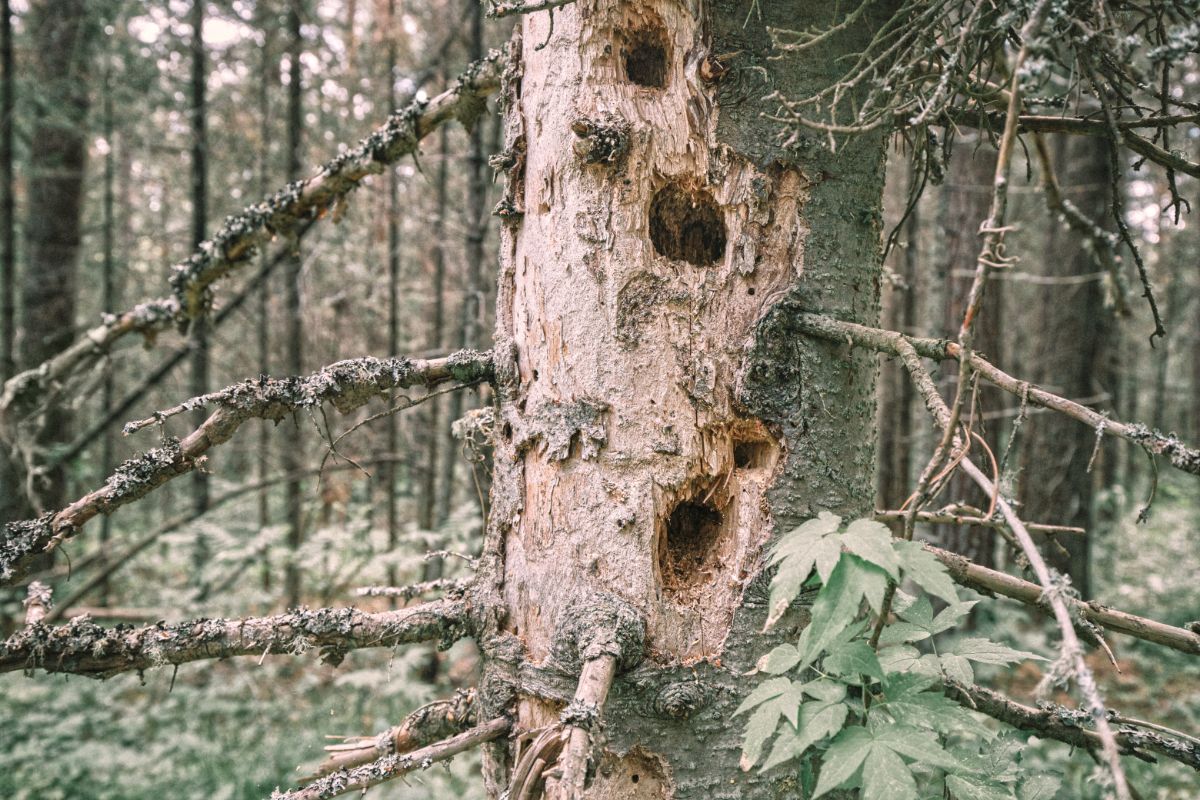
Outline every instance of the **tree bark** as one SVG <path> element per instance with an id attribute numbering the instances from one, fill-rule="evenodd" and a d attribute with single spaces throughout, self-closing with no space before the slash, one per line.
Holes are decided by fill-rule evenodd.
<path id="1" fill-rule="evenodd" d="M 1064 537 L 1046 548 L 1049 564 L 1071 577 L 1085 599 L 1089 594 L 1090 573 L 1088 545 L 1094 536 L 1094 478 L 1091 468 L 1098 447 L 1094 432 L 1054 414 L 1031 415 L 1023 434 L 1019 495 L 1026 519 L 1045 520 L 1089 530 L 1089 536 Z M 1061 395 L 1101 408 L 1109 407 L 1108 402 L 1086 402 L 1090 398 L 1106 395 L 1116 380 L 1105 352 L 1115 328 L 1111 313 L 1106 307 L 1102 282 L 1093 280 L 1079 283 L 1041 287 L 1035 318 L 1041 331 L 1054 330 L 1054 336 L 1034 338 L 1026 358 L 1031 367 L 1030 380 Z M 1064 136 L 1054 147 L 1063 193 L 1090 218 L 1103 221 L 1109 214 L 1110 161 L 1107 146 L 1093 141 L 1079 142 Z M 1086 275 L 1097 271 L 1094 261 L 1073 235 L 1053 225 L 1048 231 L 1045 251 L 1053 256 L 1043 260 L 1047 275 L 1064 277 Z"/>
<path id="2" fill-rule="evenodd" d="M 588 798 L 775 798 L 795 790 L 793 775 L 739 770 L 740 726 L 729 724 L 733 709 L 755 683 L 742 676 L 780 636 L 794 635 L 804 615 L 796 614 L 771 635 L 759 635 L 765 616 L 764 548 L 775 536 L 826 509 L 854 518 L 870 515 L 874 500 L 874 357 L 845 345 L 808 341 L 794 326 L 797 311 L 816 308 L 853 320 L 877 320 L 883 139 L 872 135 L 840 143 L 835 157 L 817 139 L 784 149 L 763 97 L 771 88 L 801 98 L 833 78 L 835 56 L 862 48 L 871 19 L 798 58 L 772 59 L 767 26 L 801 29 L 833 23 L 834 9 L 816 4 L 760 3 L 748 17 L 745 3 L 725 0 L 698 5 L 700 19 L 679 2 L 585 0 L 525 19 L 520 70 L 505 87 L 509 194 L 500 207 L 503 218 L 497 328 L 501 365 L 492 507 L 481 574 L 506 612 L 486 622 L 482 716 L 513 707 L 524 730 L 555 722 L 575 691 L 559 692 L 527 676 L 562 671 L 577 678 L 583 666 L 616 649 L 619 673 L 605 706 L 605 744 L 586 791 Z M 511 756 L 503 744 L 488 749 L 484 773 L 492 797 L 502 793 Z M 514 650 L 538 667 L 516 669 Z"/>
<path id="3" fill-rule="evenodd" d="M 192 250 L 197 249 L 207 236 L 208 175 L 207 98 L 207 75 L 206 56 L 203 34 L 206 0 L 193 0 L 190 15 L 191 39 L 191 127 L 192 139 L 191 156 Z M 191 329 L 192 345 L 190 392 L 192 396 L 201 396 L 210 390 L 209 365 L 209 317 L 203 314 L 193 321 Z M 208 476 L 206 470 L 196 470 L 191 477 L 191 502 L 195 512 L 203 512 L 207 507 L 209 500 Z M 193 545 L 193 576 L 199 585 L 202 571 L 209 558 L 207 538 L 203 532 L 198 532 Z M 204 422 L 204 411 L 198 408 L 191 417 L 194 428 Z"/>
<path id="4" fill-rule="evenodd" d="M 302 179 L 303 114 L 302 105 L 302 72 L 300 60 L 303 50 L 302 24 L 305 0 L 290 0 L 287 12 L 289 75 L 287 115 L 288 143 L 287 175 L 289 182 Z M 285 274 L 286 292 L 287 357 L 285 366 L 291 375 L 302 375 L 304 364 L 304 336 L 300 282 L 302 263 L 299 240 L 295 240 Z M 287 542 L 290 552 L 285 572 L 284 598 L 289 608 L 299 605 L 301 597 L 301 569 L 297 559 L 303 540 L 303 520 L 302 485 L 299 479 L 287 482 L 285 490 L 288 533 Z M 283 448 L 283 468 L 289 474 L 298 473 L 303 463 L 303 449 L 300 438 L 296 437 Z"/>
<path id="5" fill-rule="evenodd" d="M 948 165 L 946 181 L 941 188 L 941 206 L 938 228 L 943 241 L 943 259 L 939 266 L 945 285 L 943 316 L 944 331 L 957 331 L 962 322 L 980 247 L 980 226 L 989 214 L 997 153 L 988 143 L 978 147 L 976 142 L 960 141 L 955 149 Z M 931 539 L 946 549 L 963 554 L 976 563 L 991 567 L 996 565 L 995 531 L 977 526 L 938 525 L 934 529 Z M 994 279 L 988 287 L 980 309 L 976 326 L 975 349 L 995 364 L 1002 364 L 1004 282 Z M 987 509 L 990 501 L 966 475 L 955 474 L 943 491 L 940 500 L 947 503 L 965 503 L 976 508 Z M 972 420 L 972 429 L 981 435 L 999 460 L 1003 443 L 998 435 L 999 421 L 985 422 L 970 408 L 964 417 Z M 1001 393 L 981 387 L 980 410 L 984 412 L 1008 405 L 1008 399 Z M 954 397 L 956 370 L 943 372 L 941 390 L 944 397 Z"/>
<path id="6" fill-rule="evenodd" d="M 25 368 L 36 366 L 71 344 L 74 338 L 76 287 L 87 153 L 88 77 L 96 24 L 94 12 L 84 0 L 57 0 L 32 4 L 29 13 L 29 28 L 34 46 L 30 77 L 39 87 L 30 142 L 26 242 L 26 268 L 22 276 L 21 299 L 22 313 L 19 360 Z M 66 475 L 61 465 L 41 469 L 30 484 L 32 505 L 39 510 L 57 508 L 65 501 Z M 72 416 L 59 401 L 50 404 L 32 445 L 42 451 L 69 440 Z M 40 454 L 34 457 L 34 469 L 44 461 Z"/>

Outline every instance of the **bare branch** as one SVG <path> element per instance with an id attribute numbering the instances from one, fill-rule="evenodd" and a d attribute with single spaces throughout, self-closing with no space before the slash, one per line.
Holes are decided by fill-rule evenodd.
<path id="1" fill-rule="evenodd" d="M 1174 467 L 1194 475 L 1200 475 L 1200 450 L 1185 444 L 1179 438 L 1154 431 L 1142 424 L 1121 422 L 1071 400 L 1059 396 L 1007 374 L 976 353 L 970 357 L 970 368 L 993 385 L 1020 398 L 1027 398 L 1029 403 L 1063 414 L 1087 425 L 1101 434 L 1110 434 L 1143 448 L 1150 453 L 1166 457 Z M 902 341 L 910 344 L 920 356 L 940 361 L 958 359 L 961 350 L 955 342 L 937 339 L 910 337 L 893 331 L 871 328 L 817 314 L 800 313 L 797 322 L 805 333 L 822 338 L 853 344 L 897 356 Z"/>
<path id="2" fill-rule="evenodd" d="M 370 787 L 401 776 L 418 769 L 425 769 L 436 763 L 503 736 L 510 731 L 512 723 L 507 718 L 499 717 L 445 740 L 405 754 L 395 754 L 386 756 L 366 765 L 338 771 L 319 779 L 303 789 L 285 792 L 275 791 L 270 800 L 324 800 L 354 791 L 362 792 Z"/>
<path id="3" fill-rule="evenodd" d="M 253 261 L 258 248 L 280 236 L 297 238 L 312 221 L 330 216 L 336 219 L 349 194 L 369 176 L 383 173 L 387 166 L 416 151 L 421 139 L 450 119 L 474 120 L 487 96 L 500 87 L 501 53 L 493 50 L 486 59 L 471 65 L 449 90 L 428 101 L 417 101 L 391 115 L 387 122 L 353 147 L 325 163 L 313 177 L 285 187 L 276 194 L 227 218 L 220 229 L 188 258 L 173 267 L 170 282 L 173 295 L 143 303 L 121 314 L 109 316 L 57 356 L 6 381 L 0 394 L 0 431 L 11 427 L 13 414 L 22 415 L 50 387 L 95 364 L 118 340 L 133 332 L 151 336 L 174 325 L 184 324 L 208 308 L 212 283 Z"/>
<path id="4" fill-rule="evenodd" d="M 575 2 L 575 0 L 489 0 L 489 7 L 486 15 L 490 18 L 501 18 L 514 15 L 527 14 L 544 10 L 551 10 Z"/>
<path id="5" fill-rule="evenodd" d="M 209 449 L 230 439 L 243 423 L 253 417 L 278 421 L 297 411 L 316 408 L 327 402 L 344 414 L 354 410 L 376 397 L 385 395 L 395 389 L 419 385 L 432 386 L 451 381 L 470 384 L 489 379 L 492 369 L 491 354 L 464 350 L 446 357 L 426 360 L 360 358 L 338 362 L 304 378 L 251 379 L 179 406 L 184 410 L 204 405 L 215 405 L 219 408 L 198 428 L 181 440 L 172 438 L 119 466 L 102 487 L 79 499 L 65 509 L 31 521 L 7 523 L 0 546 L 0 583 L 19 580 L 30 558 L 74 536 L 87 521 L 139 499 L 158 486 L 199 466 Z"/>
<path id="6" fill-rule="evenodd" d="M 984 714 L 1019 729 L 1033 732 L 1040 737 L 1051 739 L 1091 751 L 1102 750 L 1101 735 L 1086 726 L 1090 721 L 1087 713 L 1051 704 L 1035 708 L 1021 704 L 995 691 L 979 686 L 947 681 L 944 685 L 944 694 L 969 709 Z M 1200 771 L 1200 747 L 1185 739 L 1142 730 L 1130 724 L 1117 726 L 1114 736 L 1121 753 L 1147 761 L 1154 761 L 1152 754 L 1172 759 Z M 1113 714 L 1114 721 L 1121 717 Z"/>
<path id="7" fill-rule="evenodd" d="M 160 623 L 135 629 L 122 626 L 106 628 L 79 617 L 61 626 L 31 625 L 17 632 L 0 646 L 0 673 L 21 670 L 71 673 L 102 678 L 124 672 L 244 655 L 302 654 L 319 647 L 323 660 L 336 665 L 348 650 L 428 641 L 452 641 L 467 634 L 469 606 L 462 600 L 441 600 L 397 610 L 371 613 L 352 608 L 307 610 L 303 609 L 269 617 L 236 619 L 203 619 L 177 624 Z"/>
<path id="8" fill-rule="evenodd" d="M 365 764 L 390 755 L 407 753 L 459 733 L 475 722 L 476 712 L 476 689 L 459 690 L 452 698 L 434 701 L 412 712 L 399 724 L 377 736 L 367 737 L 348 737 L 344 743 L 324 747 L 328 755 L 311 776 L 304 778 L 304 782 L 312 781 L 329 774 Z"/>
<path id="9" fill-rule="evenodd" d="M 1066 602 L 1080 617 L 1105 628 L 1193 655 L 1200 655 L 1200 635 L 1191 631 L 1107 607 L 1099 603 L 1067 598 Z M 959 584 L 986 594 L 996 594 L 1011 598 L 1034 607 L 1047 608 L 1043 590 L 1040 586 L 1000 571 L 981 566 L 958 554 L 936 547 L 925 545 L 946 567 L 951 577 Z"/>

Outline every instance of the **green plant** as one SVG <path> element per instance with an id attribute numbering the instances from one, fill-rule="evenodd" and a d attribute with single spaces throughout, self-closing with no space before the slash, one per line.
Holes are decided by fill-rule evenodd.
<path id="1" fill-rule="evenodd" d="M 974 683 L 974 664 L 1004 665 L 1042 657 L 976 636 L 948 644 L 939 636 L 954 629 L 970 612 L 976 601 L 963 601 L 942 564 L 918 543 L 893 538 L 886 526 L 872 520 L 856 520 L 843 527 L 839 516 L 824 512 L 785 535 L 775 548 L 770 562 L 778 568 L 772 581 L 766 629 L 776 624 L 805 586 L 820 585 L 811 609 L 811 620 L 795 643 L 780 644 L 760 660 L 758 670 L 769 675 L 743 702 L 734 715 L 749 713 L 743 742 L 742 769 L 796 768 L 806 797 L 818 798 L 835 789 L 861 788 L 864 800 L 913 800 L 948 797 L 957 800 L 1030 800 L 1055 797 L 1059 783 L 1052 775 L 1029 773 L 1018 768 L 1022 741 L 1010 731 L 1002 732 L 943 694 L 945 682 Z M 889 603 L 889 584 L 912 584 L 919 590 L 913 596 L 897 589 Z M 885 620 L 876 645 L 872 647 L 873 617 Z M 936 614 L 931 596 L 946 605 Z"/>

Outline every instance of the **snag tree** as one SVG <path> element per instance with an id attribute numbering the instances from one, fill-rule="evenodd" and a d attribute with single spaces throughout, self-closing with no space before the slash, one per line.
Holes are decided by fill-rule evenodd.
<path id="1" fill-rule="evenodd" d="M 1026 114 L 1027 80 L 1052 31 L 1108 24 L 1109 16 L 1036 2 L 982 12 L 983 4 L 870 2 L 839 12 L 823 4 L 721 0 L 554 0 L 491 6 L 494 14 L 527 13 L 509 48 L 477 64 L 448 93 L 395 114 L 384 128 L 302 181 L 232 219 L 172 276 L 173 295 L 108 319 L 83 342 L 7 382 L 0 403 L 6 437 L 18 437 L 50 385 L 86 369 L 117 337 L 191 321 L 205 314 L 215 282 L 245 265 L 276 233 L 294 237 L 343 204 L 360 182 L 416 150 L 420 139 L 453 116 L 474 124 L 490 92 L 500 91 L 506 138 L 492 165 L 506 174 L 495 349 L 435 359 L 350 359 L 301 379 L 247 381 L 133 424 L 142 428 L 204 404 L 216 409 L 196 431 L 122 465 L 105 485 L 58 512 L 5 527 L 0 570 L 13 583 L 35 555 L 78 534 L 83 525 L 190 471 L 250 418 L 274 419 L 327 404 L 346 413 L 402 387 L 492 383 L 495 403 L 467 422 L 495 448 L 490 513 L 474 579 L 383 591 L 404 598 L 444 589 L 448 598 L 384 613 L 323 609 L 241 621 L 210 620 L 122 632 L 85 622 L 46 626 L 44 593 L 30 593 L 30 623 L 0 648 L 0 668 L 104 674 L 225 656 L 317 650 L 335 664 L 352 648 L 474 637 L 483 656 L 481 684 L 453 701 L 420 710 L 385 735 L 338 747 L 315 781 L 285 797 L 323 798 L 368 786 L 482 744 L 488 795 L 513 798 L 774 798 L 833 788 L 863 788 L 865 796 L 917 797 L 910 765 L 938 773 L 953 796 L 1012 797 L 1019 790 L 938 744 L 963 707 L 1096 753 L 1109 769 L 1117 797 L 1128 797 L 1119 755 L 1155 753 L 1200 768 L 1196 746 L 1168 731 L 1114 726 L 1084 662 L 1080 640 L 1103 644 L 1101 627 L 1200 654 L 1200 634 L 1079 602 L 1040 556 L 1027 526 L 968 449 L 975 438 L 963 409 L 971 380 L 983 380 L 1200 473 L 1200 456 L 1175 438 L 1116 421 L 1005 374 L 973 352 L 974 326 L 989 272 L 1004 267 L 1008 179 L 1018 134 L 1055 128 L 1111 137 L 1173 171 L 1194 168 L 1118 122 L 1055 121 Z M 956 341 L 920 340 L 876 328 L 881 267 L 881 195 L 887 131 L 913 130 L 926 170 L 936 157 L 930 127 L 968 121 L 997 130 L 999 152 L 978 264 Z M 1001 529 L 1029 563 L 1030 582 L 906 540 L 894 545 L 873 520 L 875 353 L 900 358 L 944 436 L 906 508 L 879 515 L 898 523 L 905 540 L 945 479 L 959 467 L 993 502 L 984 516 L 949 519 Z M 949 581 L 1050 609 L 1064 637 L 1056 674 L 1079 683 L 1084 713 L 1027 707 L 974 685 L 967 660 L 1004 664 L 1028 655 L 982 642 L 949 660 L 908 647 L 950 627 L 968 610 Z M 959 384 L 950 404 L 940 397 L 921 359 L 958 362 Z M 796 761 L 795 769 L 753 769 L 775 732 L 793 738 L 773 764 Z M 1094 85 L 1119 85 L 1122 77 L 1097 66 Z M 920 598 L 898 591 L 902 576 L 922 587 Z M 950 603 L 935 620 L 928 594 Z M 735 714 L 760 708 L 744 731 Z M 819 661 L 820 678 L 793 681 Z M 755 667 L 778 677 L 762 687 Z"/>

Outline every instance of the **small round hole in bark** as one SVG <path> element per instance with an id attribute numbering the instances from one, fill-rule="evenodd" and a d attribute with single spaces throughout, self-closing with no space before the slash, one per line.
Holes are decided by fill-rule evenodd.
<path id="1" fill-rule="evenodd" d="M 754 287 L 749 287 L 747 290 L 747 294 L 753 297 L 756 293 L 756 288 Z"/>
<path id="2" fill-rule="evenodd" d="M 709 502 L 698 497 L 678 503 L 667 519 L 659 549 L 660 567 L 665 589 L 669 595 L 688 595 L 688 590 L 706 584 L 719 560 L 718 548 L 723 532 L 723 515 Z"/>
<path id="3" fill-rule="evenodd" d="M 622 52 L 622 59 L 626 77 L 632 84 L 652 88 L 666 88 L 671 52 L 665 28 L 659 21 L 655 21 L 637 28 L 628 34 Z"/>
<path id="4" fill-rule="evenodd" d="M 650 239 L 657 253 L 673 260 L 681 260 L 699 266 L 709 266 L 723 259 L 726 243 L 726 230 L 720 209 L 710 193 L 702 189 L 689 190 L 678 184 L 672 184 L 657 192 L 651 202 L 649 218 Z"/>
<path id="5" fill-rule="evenodd" d="M 631 783 L 635 784 L 639 783 L 640 779 L 639 775 L 635 773 L 635 774 L 631 775 Z"/>

